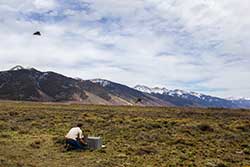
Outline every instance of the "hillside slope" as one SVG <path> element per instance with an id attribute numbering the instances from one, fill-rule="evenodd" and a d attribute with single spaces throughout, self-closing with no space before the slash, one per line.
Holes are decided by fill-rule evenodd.
<path id="1" fill-rule="evenodd" d="M 145 95 L 141 92 L 128 87 L 124 85 L 113 83 L 111 87 L 104 87 L 98 83 L 93 82 L 95 81 L 76 79 L 72 78 L 53 72 L 42 72 L 37 70 L 33 68 L 26 69 L 19 66 L 8 71 L 0 72 L 0 100 L 14 100 L 31 101 L 54 102 L 72 102 L 88 104 L 118 105 L 143 105 L 162 106 L 171 105 L 166 102 L 149 95 Z M 138 99 L 142 99 L 139 103 Z"/>

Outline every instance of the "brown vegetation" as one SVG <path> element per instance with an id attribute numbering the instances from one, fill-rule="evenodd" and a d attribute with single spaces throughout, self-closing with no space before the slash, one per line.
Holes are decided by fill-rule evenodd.
<path id="1" fill-rule="evenodd" d="M 119 107 L 84 105 L 73 105 L 53 104 L 0 102 L 0 166 L 6 167 L 31 166 L 37 167 L 58 166 L 91 166 L 95 167 L 124 166 L 178 166 L 194 166 L 221 167 L 228 166 L 237 167 L 250 165 L 250 111 L 244 110 L 181 108 L 131 107 Z M 67 131 L 78 122 L 82 122 L 84 131 L 90 135 L 101 136 L 107 148 L 101 150 L 80 152 L 66 152 L 64 148 L 64 136 Z"/>

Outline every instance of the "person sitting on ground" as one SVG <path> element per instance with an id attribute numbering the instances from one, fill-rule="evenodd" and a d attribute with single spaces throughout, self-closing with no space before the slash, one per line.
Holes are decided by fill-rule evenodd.
<path id="1" fill-rule="evenodd" d="M 79 123 L 78 125 L 77 123 L 77 127 L 74 127 L 70 129 L 70 130 L 65 137 L 66 141 L 66 144 L 70 146 L 71 149 L 76 150 L 82 150 L 86 148 L 86 144 L 84 140 L 86 137 L 87 136 L 83 136 L 83 132 L 82 132 L 81 128 L 83 124 Z"/>

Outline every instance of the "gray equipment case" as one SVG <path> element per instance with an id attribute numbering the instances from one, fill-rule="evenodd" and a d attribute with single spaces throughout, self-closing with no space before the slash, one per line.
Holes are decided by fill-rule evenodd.
<path id="1" fill-rule="evenodd" d="M 88 148 L 94 150 L 102 148 L 102 142 L 101 137 L 90 137 L 90 136 L 87 138 L 87 142 Z"/>

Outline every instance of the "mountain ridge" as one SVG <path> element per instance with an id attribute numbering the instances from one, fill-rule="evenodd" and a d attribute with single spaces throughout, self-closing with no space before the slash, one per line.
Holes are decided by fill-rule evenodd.
<path id="1" fill-rule="evenodd" d="M 136 85 L 134 88 L 145 93 L 148 93 L 153 95 L 159 98 L 167 99 L 169 100 L 176 105 L 187 106 L 193 105 L 197 105 L 201 107 L 213 107 L 234 108 L 249 108 L 250 106 L 250 100 L 247 98 L 243 98 L 235 99 L 229 98 L 231 99 L 217 97 L 203 94 L 191 91 L 187 91 L 178 89 L 171 90 L 166 88 L 161 88 L 157 87 L 151 88 L 144 85 Z"/>
<path id="2" fill-rule="evenodd" d="M 166 106 L 189 107 L 209 107 L 232 108 L 250 108 L 250 100 L 246 98 L 234 99 L 224 99 L 194 92 L 177 89 L 172 90 L 165 88 L 158 88 L 160 87 L 151 88 L 142 85 L 138 85 L 133 88 L 122 84 L 103 79 L 84 80 L 79 78 L 74 79 L 52 71 L 46 72 L 42 72 L 33 68 L 24 68 L 21 66 L 16 66 L 8 71 L 0 71 L 0 100 L 11 100 L 51 102 L 71 102 L 87 104 L 119 105 L 130 105 L 153 106 Z"/>
<path id="3" fill-rule="evenodd" d="M 70 77 L 65 76 L 54 72 L 42 72 L 33 68 L 24 68 L 20 66 L 16 66 L 10 70 L 0 72 L 0 100 L 16 100 L 31 101 L 54 102 L 73 102 L 87 104 L 119 105 L 141 105 L 164 106 L 168 106 L 168 103 L 149 95 L 145 95 L 141 92 L 120 84 L 111 82 L 113 87 L 106 88 L 101 85 L 90 80 L 75 79 Z M 137 100 L 140 98 L 144 99 L 141 103 L 137 103 Z"/>

